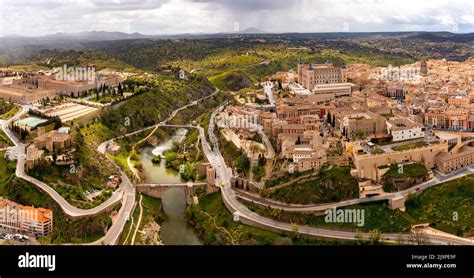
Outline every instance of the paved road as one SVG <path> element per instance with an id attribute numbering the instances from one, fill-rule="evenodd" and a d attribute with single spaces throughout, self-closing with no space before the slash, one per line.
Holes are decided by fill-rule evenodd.
<path id="1" fill-rule="evenodd" d="M 131 214 L 135 201 L 135 189 L 131 181 L 122 169 L 115 164 L 115 162 L 106 156 L 115 166 L 121 175 L 122 183 L 117 191 L 105 202 L 94 208 L 87 210 L 77 208 L 68 203 L 64 198 L 51 187 L 44 183 L 27 175 L 24 170 L 26 155 L 26 146 L 22 143 L 18 139 L 8 127 L 10 123 L 14 121 L 27 113 L 32 106 L 24 105 L 21 112 L 11 119 L 5 121 L 1 120 L 0 123 L 3 130 L 14 144 L 18 154 L 18 159 L 16 171 L 17 176 L 26 180 L 37 186 L 57 202 L 66 214 L 74 218 L 96 215 L 106 210 L 111 208 L 122 201 L 122 206 L 117 215 L 114 222 L 107 232 L 105 236 L 91 244 L 95 245 L 100 244 L 111 245 L 116 244 L 123 229 Z M 202 100 L 212 97 L 220 91 L 216 90 L 213 94 L 206 96 L 178 109 L 173 111 L 167 119 L 161 123 L 155 126 L 146 128 L 126 135 L 131 136 L 148 129 L 163 125 L 169 120 L 175 117 L 178 112 L 191 106 L 195 105 Z M 105 156 L 106 144 L 114 140 L 110 140 L 99 145 L 97 150 Z"/>
<path id="2" fill-rule="evenodd" d="M 99 145 L 98 150 L 99 152 L 112 162 L 120 173 L 122 181 L 120 188 L 123 193 L 122 206 L 119 211 L 115 218 L 112 225 L 108 230 L 105 236 L 98 240 L 94 242 L 90 243 L 90 245 L 113 245 L 117 244 L 120 236 L 124 228 L 126 223 L 129 219 L 133 210 L 135 203 L 136 196 L 135 195 L 135 189 L 132 183 L 129 178 L 123 170 L 111 159 L 105 155 L 106 142 Z"/>
<path id="3" fill-rule="evenodd" d="M 220 108 L 212 113 L 208 133 L 211 142 L 215 149 L 211 149 L 202 127 L 194 127 L 199 130 L 203 151 L 211 164 L 216 168 L 217 174 L 217 184 L 221 186 L 221 193 L 226 207 L 237 217 L 240 222 L 250 225 L 276 231 L 290 233 L 294 231 L 294 227 L 291 224 L 277 221 L 264 217 L 252 212 L 245 206 L 238 201 L 236 193 L 231 187 L 230 180 L 233 172 L 227 167 L 223 158 L 218 148 L 217 140 L 214 134 L 214 119 L 218 111 L 222 111 L 223 105 Z M 104 237 L 91 244 L 116 244 L 125 224 L 129 217 L 135 202 L 135 189 L 124 172 L 120 170 L 123 181 L 120 188 L 124 193 L 122 206 L 112 226 Z M 359 234 L 352 232 L 323 229 L 299 225 L 297 229 L 299 233 L 314 237 L 320 237 L 336 239 L 352 240 L 356 240 L 359 235 L 359 239 L 369 239 L 370 235 L 366 233 Z M 431 244 L 473 244 L 472 240 L 456 237 L 452 235 L 447 236 L 443 234 L 431 233 L 427 235 Z M 380 241 L 396 243 L 402 242 L 407 243 L 416 243 L 412 234 L 382 234 Z M 2 121 L 2 127 L 4 131 L 11 139 L 19 149 L 23 149 L 24 153 L 24 147 L 10 131 L 6 128 L 11 120 L 9 121 Z M 417 191 L 426 189 L 439 183 L 440 181 L 432 180 L 414 189 L 410 189 L 405 192 L 400 192 L 395 194 L 409 194 L 411 190 Z M 60 206 L 74 215 L 80 215 L 84 212 L 74 207 L 70 208 L 68 203 L 66 202 Z M 158 125 L 146 128 L 121 137 L 130 136 L 151 128 L 156 128 L 156 126 L 165 125 L 166 120 Z M 106 141 L 98 147 L 99 152 L 105 154 Z M 61 203 L 61 196 L 55 192 L 46 192 L 51 195 L 54 199 L 55 193 L 59 196 L 56 201 Z M 23 111 L 16 117 L 23 115 L 28 111 L 28 107 L 23 107 Z M 442 177 L 444 181 L 456 178 L 454 174 L 452 177 Z M 172 118 L 180 111 L 174 111 L 167 120 Z M 46 186 L 45 189 L 52 189 L 44 184 L 37 184 L 40 188 Z M 194 102 L 180 109 L 181 110 L 198 103 Z"/>
<path id="4" fill-rule="evenodd" d="M 24 167 L 25 167 L 26 153 L 26 145 L 20 142 L 20 141 L 8 127 L 11 122 L 24 115 L 29 111 L 30 106 L 22 106 L 22 111 L 14 117 L 5 121 L 1 121 L 2 128 L 3 130 L 14 144 L 18 154 L 18 158 L 16 170 L 16 176 L 17 176 L 35 185 L 43 191 L 45 192 L 58 203 L 66 214 L 74 218 L 96 215 L 104 210 L 113 207 L 122 200 L 122 191 L 120 190 L 115 191 L 111 197 L 105 202 L 94 208 L 85 210 L 77 208 L 68 203 L 63 197 L 52 188 L 46 184 L 26 174 Z"/>
<path id="5" fill-rule="evenodd" d="M 347 200 L 335 203 L 312 205 L 293 204 L 285 203 L 262 197 L 258 195 L 246 192 L 237 192 L 238 198 L 275 209 L 291 212 L 320 212 L 335 208 L 360 204 L 377 201 L 388 200 L 402 196 L 406 198 L 410 194 L 423 192 L 427 189 L 445 182 L 463 177 L 474 173 L 474 166 L 470 166 L 459 170 L 444 176 L 437 177 L 428 181 L 405 190 L 395 193 L 388 193 L 383 195 L 371 197 Z"/>
<path id="6" fill-rule="evenodd" d="M 208 134 L 210 140 L 215 149 L 210 148 L 209 144 L 202 128 L 199 128 L 203 151 L 210 163 L 216 168 L 217 176 L 217 184 L 221 186 L 221 195 L 226 206 L 234 215 L 242 223 L 279 232 L 283 232 L 292 233 L 294 228 L 291 224 L 277 221 L 259 215 L 249 210 L 248 208 L 238 201 L 236 193 L 231 187 L 230 179 L 232 175 L 231 170 L 227 167 L 223 158 L 217 146 L 217 140 L 214 134 L 214 119 L 218 111 L 221 111 L 223 107 L 219 107 L 211 116 Z M 359 233 L 316 228 L 307 226 L 298 225 L 296 226 L 299 233 L 312 237 L 319 237 L 335 239 L 349 240 L 366 239 L 370 239 L 370 233 Z M 427 234 L 426 236 L 431 244 L 443 245 L 450 244 L 459 244 L 463 245 L 470 244 L 474 244 L 472 240 L 456 237 L 455 236 L 449 237 L 437 234 Z M 414 237 L 411 233 L 406 233 L 402 234 L 382 234 L 380 240 L 384 242 L 397 243 L 416 244 Z M 422 190 L 440 182 L 438 181 L 431 181 L 423 185 L 418 186 Z M 410 193 L 411 189 L 406 192 L 400 192 L 400 194 Z"/>
<path id="7" fill-rule="evenodd" d="M 113 160 L 106 156 L 116 167 L 120 171 L 122 179 L 121 189 L 124 193 L 122 204 L 122 206 L 113 223 L 113 224 L 104 237 L 90 244 L 97 245 L 103 244 L 106 245 L 114 245 L 118 243 L 118 240 L 127 222 L 131 216 L 136 201 L 135 188 L 129 178 L 125 173 Z M 165 125 L 167 121 L 173 118 L 178 112 L 199 102 L 215 95 L 220 91 L 216 90 L 216 92 L 208 96 L 195 101 L 190 104 L 175 110 L 166 120 L 155 126 L 146 128 L 120 137 L 121 138 L 131 136 L 152 128 L 156 128 L 160 126 Z M 104 155 L 105 155 L 106 147 L 108 143 L 119 138 L 117 138 L 101 143 L 98 147 L 98 151 Z"/>

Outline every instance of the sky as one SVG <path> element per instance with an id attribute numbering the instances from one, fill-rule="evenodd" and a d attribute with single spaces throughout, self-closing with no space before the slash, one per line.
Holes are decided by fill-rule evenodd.
<path id="1" fill-rule="evenodd" d="M 272 33 L 295 32 L 366 32 L 389 31 L 446 31 L 458 33 L 474 32 L 474 0 L 293 0 L 79 0 L 0 0 L 0 36 L 38 36 L 60 32 L 71 33 L 86 31 L 116 31 L 130 33 L 136 32 L 149 35 L 170 34 L 234 32 L 252 27 Z"/>

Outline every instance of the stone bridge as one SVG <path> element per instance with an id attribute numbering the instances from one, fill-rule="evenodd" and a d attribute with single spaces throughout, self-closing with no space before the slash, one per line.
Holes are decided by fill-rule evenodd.
<path id="1" fill-rule="evenodd" d="M 219 188 L 211 184 L 207 183 L 199 183 L 187 182 L 189 183 L 161 184 L 137 184 L 135 189 L 139 192 L 152 197 L 158 198 L 162 198 L 164 194 L 168 189 L 173 188 L 181 188 L 184 190 L 186 198 L 186 204 L 190 205 L 195 203 L 194 196 L 195 198 L 195 190 L 199 188 L 205 190 L 206 194 L 210 194 L 219 191 Z"/>

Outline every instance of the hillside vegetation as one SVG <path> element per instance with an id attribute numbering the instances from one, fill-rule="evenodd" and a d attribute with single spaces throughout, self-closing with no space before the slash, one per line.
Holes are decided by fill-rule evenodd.
<path id="1" fill-rule="evenodd" d="M 313 204 L 320 203 L 335 202 L 347 199 L 358 198 L 358 184 L 356 179 L 350 175 L 350 167 L 335 167 L 329 170 L 322 171 L 317 179 L 300 183 L 298 183 L 278 189 L 268 194 L 270 198 L 283 202 L 299 204 Z"/>
<path id="2" fill-rule="evenodd" d="M 169 79 L 160 78 L 152 80 L 142 79 L 132 79 L 136 86 L 143 86 L 147 88 L 146 92 L 130 99 L 117 108 L 113 107 L 106 110 L 101 117 L 102 124 L 106 126 L 117 134 L 122 134 L 153 125 L 163 120 L 169 116 L 172 111 L 188 104 L 197 99 L 210 95 L 215 91 L 213 87 L 206 79 L 198 77 L 193 77 L 189 80 Z"/>

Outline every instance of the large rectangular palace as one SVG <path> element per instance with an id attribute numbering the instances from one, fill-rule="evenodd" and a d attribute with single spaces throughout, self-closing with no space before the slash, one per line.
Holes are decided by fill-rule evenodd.
<path id="1" fill-rule="evenodd" d="M 348 82 L 343 68 L 334 67 L 331 63 L 321 64 L 304 64 L 300 62 L 298 65 L 298 81 L 302 86 L 311 91 L 318 85 L 329 84 L 344 83 Z"/>

